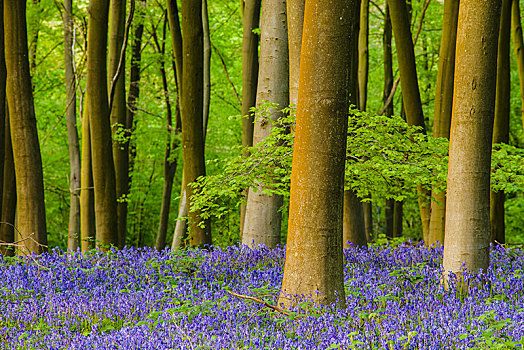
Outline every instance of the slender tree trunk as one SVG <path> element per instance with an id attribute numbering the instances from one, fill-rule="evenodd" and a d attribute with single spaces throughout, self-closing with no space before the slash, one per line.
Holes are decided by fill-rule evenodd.
<path id="1" fill-rule="evenodd" d="M 199 176 L 205 176 L 204 148 L 203 135 L 203 108 L 202 104 L 203 98 L 203 40 L 202 17 L 202 2 L 192 0 L 182 0 L 182 22 L 183 34 L 182 38 L 184 59 L 183 64 L 181 104 L 182 131 L 182 143 L 184 166 L 184 174 L 187 184 L 194 182 Z M 203 222 L 199 211 L 189 212 L 190 236 L 190 244 L 194 246 L 205 244 L 212 244 L 209 222 Z M 186 186 L 188 207 L 191 207 L 193 188 Z"/>
<path id="2" fill-rule="evenodd" d="M 4 2 L 4 24 L 5 56 L 8 80 L 7 85 L 7 97 L 10 113 L 10 125 L 16 176 L 18 228 L 23 238 L 30 237 L 25 243 L 26 253 L 40 253 L 46 250 L 47 238 L 42 163 L 38 138 L 34 108 L 28 57 L 26 19 L 26 5 L 25 1 L 8 0 Z"/>
<path id="3" fill-rule="evenodd" d="M 509 137 L 510 97 L 510 44 L 511 14 L 511 4 L 512 0 L 502 0 L 498 45 L 495 112 L 492 141 L 493 144 L 500 143 L 509 143 Z M 492 242 L 505 243 L 505 211 L 504 209 L 505 195 L 503 191 L 496 192 L 490 191 L 490 220 L 491 226 L 490 239 Z"/>
<path id="4" fill-rule="evenodd" d="M 134 39 L 131 45 L 131 49 L 132 55 L 130 63 L 129 76 L 129 86 L 127 98 L 126 120 L 125 137 L 127 141 L 123 145 L 128 158 L 129 167 L 128 174 L 131 174 L 134 168 L 134 163 L 136 152 L 136 148 L 134 144 L 129 141 L 136 128 L 134 116 L 135 116 L 136 107 L 136 103 L 139 98 L 140 90 L 142 38 L 144 27 L 143 20 L 140 20 L 134 29 Z M 143 15 L 146 5 L 146 0 L 140 0 L 138 3 L 137 11 L 139 15 Z M 127 187 L 129 193 L 132 181 L 131 176 L 128 176 L 128 182 Z"/>
<path id="5" fill-rule="evenodd" d="M 70 207 L 68 237 L 68 250 L 75 251 L 80 247 L 80 196 L 81 180 L 80 176 L 81 166 L 79 143 L 76 114 L 76 81 L 73 57 L 73 25 L 72 0 L 64 0 L 64 7 L 63 17 L 64 27 L 64 57 L 65 77 L 67 94 L 66 124 L 67 122 L 68 145 L 70 160 Z"/>
<path id="6" fill-rule="evenodd" d="M 243 6 L 243 15 L 242 19 L 243 25 L 242 67 L 242 78 L 243 82 L 242 97 L 242 147 L 249 147 L 253 145 L 254 122 L 254 114 L 249 110 L 255 106 L 256 100 L 258 80 L 259 61 L 258 56 L 259 36 L 252 31 L 259 27 L 261 0 L 246 0 Z M 243 232 L 245 219 L 246 204 L 241 204 L 240 221 L 240 232 Z M 246 158 L 249 154 L 245 150 L 242 155 Z M 248 193 L 246 190 L 245 194 L 247 198 Z"/>
<path id="7" fill-rule="evenodd" d="M 30 25 L 30 29 L 34 30 L 33 36 L 29 44 L 29 52 L 30 74 L 32 75 L 36 67 L 36 62 L 38 43 L 40 27 L 40 13 L 42 12 L 40 8 L 38 8 L 38 15 L 33 17 L 33 21 Z M 40 7 L 40 0 L 32 0 L 32 6 L 36 7 Z"/>
<path id="8" fill-rule="evenodd" d="M 202 0 L 203 41 L 204 62 L 203 63 L 204 70 L 203 95 L 203 131 L 204 145 L 206 139 L 210 105 L 211 80 L 210 79 L 211 50 L 211 46 L 209 28 L 208 8 L 207 4 L 207 0 Z"/>
<path id="9" fill-rule="evenodd" d="M 522 30 L 519 0 L 512 0 L 511 19 L 511 30 L 513 34 L 513 45 L 516 57 L 520 85 L 521 91 L 520 90 L 521 104 L 522 124 L 524 130 L 524 44 Z"/>
<path id="10" fill-rule="evenodd" d="M 392 26 L 397 50 L 397 57 L 399 66 L 403 100 L 405 108 L 407 123 L 411 125 L 421 126 L 425 134 L 425 126 L 416 68 L 414 49 L 410 27 L 410 22 L 408 9 L 405 0 L 388 0 Z M 429 234 L 430 210 L 431 206 L 429 200 L 430 191 L 417 185 L 419 207 L 422 224 L 424 241 L 427 241 Z"/>
<path id="11" fill-rule="evenodd" d="M 6 107 L 5 130 L 5 147 L 3 175 L 3 188 L 2 205 L 0 231 L 0 241 L 8 243 L 14 243 L 14 230 L 17 201 L 16 194 L 16 186 L 13 186 L 16 182 L 15 170 L 14 165 L 9 120 L 7 109 Z M 7 256 L 14 256 L 15 250 L 0 246 L 0 254 Z"/>
<path id="12" fill-rule="evenodd" d="M 94 191 L 92 167 L 91 144 L 91 140 L 89 120 L 89 115 L 85 112 L 82 122 L 82 146 L 81 169 L 81 180 L 80 203 L 80 225 L 81 241 L 80 243 L 82 251 L 87 251 L 95 248 L 96 234 L 96 225 L 94 201 Z"/>
<path id="13" fill-rule="evenodd" d="M 445 0 L 444 7 L 443 21 L 441 42 L 440 46 L 439 59 L 435 97 L 433 137 L 443 137 L 449 139 L 450 133 L 451 120 L 453 100 L 453 88 L 455 64 L 455 53 L 459 4 L 460 0 Z M 441 245 L 444 241 L 446 201 L 446 196 L 445 191 L 438 192 L 433 189 L 432 194 L 435 200 L 431 201 L 431 214 L 428 240 L 425 242 L 426 246 L 430 246 L 440 242 Z"/>
<path id="14" fill-rule="evenodd" d="M 117 210 L 115 174 L 112 152 L 107 151 L 112 148 L 110 117 L 108 102 L 106 57 L 109 0 L 90 0 L 87 54 L 88 58 L 87 63 L 86 112 L 89 121 L 91 141 L 91 149 L 94 189 L 96 225 L 96 235 L 97 245 L 103 249 L 107 249 L 107 245 L 118 246 Z"/>
<path id="15" fill-rule="evenodd" d="M 342 0 L 328 2 L 307 0 L 304 18 L 303 42 L 301 54 L 297 119 L 291 181 L 290 213 L 284 275 L 279 303 L 288 306 L 296 305 L 296 300 L 289 299 L 289 295 L 306 296 L 324 304 L 338 302 L 339 307 L 345 307 L 345 295 L 343 283 L 342 225 L 343 211 L 343 190 L 347 124 L 351 47 L 351 24 L 355 17 L 355 2 Z"/>
<path id="16" fill-rule="evenodd" d="M 117 214 L 118 248 L 124 248 L 127 228 L 127 204 L 129 168 L 129 162 L 128 153 L 124 145 L 128 140 L 120 140 L 116 135 L 124 133 L 122 129 L 126 127 L 126 114 L 127 112 L 125 90 L 125 75 L 118 71 L 121 57 L 122 47 L 124 42 L 126 15 L 126 0 L 111 0 L 110 5 L 109 25 L 108 76 L 108 88 L 114 83 L 114 93 L 112 100 L 110 114 L 110 119 L 113 137 L 112 144 L 116 186 Z M 125 72 L 125 53 L 122 57 L 121 72 Z"/>
<path id="17" fill-rule="evenodd" d="M 352 190 L 345 190 L 343 198 L 343 247 L 348 248 L 351 244 L 359 246 L 367 246 L 367 239 L 365 230 L 363 206 L 361 201 Z"/>
<path id="18" fill-rule="evenodd" d="M 264 101 L 277 104 L 276 109 L 269 110 L 268 120 L 260 117 L 255 121 L 253 143 L 258 144 L 268 137 L 271 132 L 272 126 L 271 121 L 277 121 L 283 114 L 279 111 L 289 105 L 289 57 L 287 41 L 286 10 L 286 0 L 265 0 L 262 7 L 260 61 L 260 66 L 257 91 L 257 108 L 261 107 Z M 276 195 L 268 195 L 263 192 L 264 184 L 258 183 L 258 189 L 250 188 L 248 193 L 242 243 L 252 247 L 256 247 L 261 244 L 271 248 L 281 243 L 281 214 L 279 210 L 282 205 L 282 196 Z"/>
<path id="19" fill-rule="evenodd" d="M 362 0 L 360 8 L 360 27 L 358 39 L 358 50 L 359 54 L 358 65 L 358 74 L 359 96 L 359 109 L 365 112 L 367 101 L 367 87 L 368 81 L 369 59 L 368 37 L 369 27 L 369 0 Z"/>
<path id="20" fill-rule="evenodd" d="M 366 230 L 365 221 L 371 217 L 367 215 L 366 209 L 371 208 L 371 203 L 364 203 L 356 204 L 355 200 L 356 196 L 355 192 L 349 189 L 344 191 L 343 208 L 343 244 L 346 249 L 348 246 L 348 242 L 358 245 L 367 245 L 367 241 L 371 240 L 371 230 L 368 235 Z M 359 16 L 356 16 L 354 21 L 351 24 L 351 42 L 350 79 L 349 88 L 350 92 L 349 97 L 350 105 L 359 106 L 359 48 Z M 360 13 L 360 0 L 357 1 L 355 13 Z"/>
<path id="21" fill-rule="evenodd" d="M 6 93 L 7 73 L 5 63 L 4 40 L 3 8 L 3 0 L 0 4 L 0 220 L 1 218 L 2 206 L 1 200 L 3 196 L 3 186 L 4 182 L 3 178 L 4 174 L 4 169 L 6 128 L 5 129 L 6 121 L 6 112 L 7 108 L 6 99 Z"/>
<path id="22" fill-rule="evenodd" d="M 169 92 L 167 78 L 164 61 L 160 60 L 160 71 L 164 92 L 164 98 L 166 105 L 167 118 L 166 125 L 166 136 L 167 138 L 164 159 L 164 181 L 160 217 L 155 248 L 160 251 L 165 248 L 167 230 L 169 218 L 172 189 L 177 166 L 177 157 L 172 157 L 171 152 L 176 150 L 179 142 L 176 134 L 177 126 L 173 127 L 171 102 L 169 96 Z M 155 30 L 153 28 L 153 37 L 157 52 L 161 57 L 165 55 L 166 27 L 168 22 L 164 21 L 162 44 L 159 41 Z"/>
<path id="23" fill-rule="evenodd" d="M 449 159 L 444 252 L 443 264 L 445 286 L 449 278 L 448 272 L 460 273 L 464 266 L 467 271 L 476 272 L 487 269 L 489 262 L 489 243 L 490 233 L 489 208 L 491 145 L 494 116 L 498 37 L 500 14 L 500 1 L 494 0 L 475 1 L 471 0 L 460 1 L 457 33 L 455 78 Z"/>
<path id="24" fill-rule="evenodd" d="M 302 39 L 304 16 L 305 0 L 286 0 L 287 17 L 288 39 L 289 61 L 289 103 L 296 105 L 298 97 L 299 79 L 300 57 Z"/>
<path id="25" fill-rule="evenodd" d="M 177 125 L 180 125 L 179 121 L 180 117 L 180 105 L 182 84 L 183 66 L 182 43 L 182 38 L 180 26 L 178 10 L 176 0 L 167 0 L 167 6 L 170 30 L 173 50 L 173 54 L 175 59 L 175 79 L 177 83 L 177 120 Z M 187 234 L 187 221 L 183 218 L 187 217 L 187 200 L 185 200 L 186 183 L 183 173 L 182 180 L 179 207 L 179 214 L 184 212 L 183 216 L 178 215 L 172 243 L 172 250 L 175 247 L 180 248 L 179 244 L 183 242 Z"/>

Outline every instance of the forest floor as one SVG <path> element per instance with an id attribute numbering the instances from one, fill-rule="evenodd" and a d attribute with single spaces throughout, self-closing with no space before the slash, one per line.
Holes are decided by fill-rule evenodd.
<path id="1" fill-rule="evenodd" d="M 409 349 L 522 348 L 524 344 L 524 255 L 521 249 L 494 248 L 491 253 L 491 266 L 485 274 L 469 277 L 471 281 L 488 281 L 464 294 L 452 287 L 450 291 L 445 291 L 440 284 L 442 249 L 428 250 L 418 244 L 345 249 L 346 310 L 303 303 L 286 315 L 266 306 L 262 302 L 275 306 L 282 277 L 285 251 L 281 248 L 252 250 L 245 247 L 216 248 L 212 251 L 196 250 L 176 252 L 136 249 L 112 250 L 108 252 L 66 253 L 58 250 L 33 258 L 0 258 L 0 348 L 11 349 Z"/>

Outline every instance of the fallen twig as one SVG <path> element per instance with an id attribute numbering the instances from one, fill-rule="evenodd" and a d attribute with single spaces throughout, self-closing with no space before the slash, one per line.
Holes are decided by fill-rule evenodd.
<path id="1" fill-rule="evenodd" d="M 255 297 L 238 294 L 234 292 L 227 290 L 225 291 L 232 295 L 240 298 L 254 301 L 263 305 L 275 311 L 287 316 L 292 316 L 290 313 L 285 311 L 278 307 L 272 305 L 266 302 Z"/>

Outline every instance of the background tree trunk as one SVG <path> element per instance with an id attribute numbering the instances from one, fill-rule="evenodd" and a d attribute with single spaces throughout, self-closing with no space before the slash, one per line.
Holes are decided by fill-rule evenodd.
<path id="1" fill-rule="evenodd" d="M 282 117 L 280 110 L 288 106 L 289 102 L 289 56 L 287 40 L 286 9 L 286 0 L 265 0 L 262 7 L 260 57 L 260 65 L 257 92 L 256 108 L 261 108 L 265 100 L 278 106 L 274 109 L 270 109 L 268 117 L 259 116 L 255 121 L 253 140 L 253 144 L 258 144 L 268 137 L 273 126 L 271 123 Z M 272 185 L 259 183 L 258 189 L 250 188 L 248 193 L 242 243 L 254 248 L 261 244 L 272 248 L 281 242 L 281 214 L 279 210 L 283 202 L 282 196 L 276 195 L 268 195 L 262 192 L 263 188 Z"/>
<path id="2" fill-rule="evenodd" d="M 64 56 L 65 78 L 67 94 L 67 100 L 66 118 L 68 138 L 68 144 L 70 160 L 70 207 L 69 218 L 68 241 L 68 250 L 75 251 L 80 247 L 80 196 L 81 180 L 80 176 L 81 166 L 79 143 L 76 114 L 76 82 L 73 51 L 74 47 L 73 36 L 73 19 L 72 0 L 64 0 L 63 20 L 64 24 Z"/>
<path id="3" fill-rule="evenodd" d="M 522 31 L 520 9 L 519 0 L 512 0 L 511 19 L 511 30 L 513 34 L 513 45 L 517 63 L 520 86 L 521 90 L 520 92 L 521 104 L 522 124 L 524 130 L 524 44 Z"/>
<path id="4" fill-rule="evenodd" d="M 258 79 L 259 61 L 258 57 L 259 35 L 254 33 L 253 30 L 259 27 L 260 19 L 260 12 L 261 0 L 246 0 L 243 9 L 243 18 L 242 16 L 243 30 L 242 63 L 242 82 L 243 86 L 242 91 L 242 147 L 249 147 L 253 145 L 254 122 L 254 114 L 250 112 L 250 108 L 254 107 L 256 102 Z M 240 232 L 243 232 L 245 217 L 246 205 L 242 203 L 240 217 Z M 243 152 L 244 158 L 250 154 Z M 249 192 L 245 191 L 246 197 Z"/>
<path id="5" fill-rule="evenodd" d="M 453 100 L 453 88 L 455 64 L 455 53 L 459 4 L 459 0 L 445 0 L 440 48 L 435 97 L 433 137 L 443 137 L 449 139 L 450 135 L 450 130 Z M 431 194 L 434 198 L 431 203 L 431 215 L 428 240 L 425 242 L 426 246 L 430 246 L 438 242 L 443 245 L 444 239 L 445 225 L 446 195 L 445 191 L 438 192 L 434 189 Z"/>
<path id="6" fill-rule="evenodd" d="M 108 103 L 106 57 L 109 0 L 90 0 L 87 52 L 86 114 L 89 121 L 91 141 L 91 149 L 94 189 L 96 225 L 96 235 L 97 245 L 106 250 L 108 245 L 118 246 L 117 213 L 115 174 L 112 152 L 106 151 L 112 148 L 110 114 Z"/>
<path id="7" fill-rule="evenodd" d="M 279 305 L 292 306 L 297 302 L 288 295 L 302 295 L 324 304 L 338 302 L 338 307 L 345 307 L 345 294 L 343 284 L 343 267 L 342 240 L 343 190 L 348 106 L 351 44 L 351 24 L 355 16 L 354 10 L 355 2 L 342 0 L 326 2 L 307 0 L 305 9 L 303 39 L 300 67 L 300 78 L 294 151 L 291 180 L 290 212 L 285 266 Z"/>
<path id="8" fill-rule="evenodd" d="M 82 146 L 81 169 L 80 211 L 81 250 L 86 251 L 95 248 L 96 234 L 96 224 L 94 202 L 94 192 L 92 166 L 91 145 L 91 137 L 90 132 L 89 117 L 88 113 L 84 113 L 82 124 Z"/>
<path id="9" fill-rule="evenodd" d="M 299 79 L 300 57 L 302 39 L 304 16 L 305 0 L 286 0 L 287 19 L 288 39 L 289 61 L 289 103 L 296 106 L 298 97 Z"/>
<path id="10" fill-rule="evenodd" d="M 495 112 L 492 141 L 493 144 L 500 143 L 509 143 L 510 95 L 510 43 L 511 13 L 511 4 L 512 0 L 502 0 L 498 44 L 497 67 L 496 93 L 495 104 Z M 490 223 L 491 227 L 490 234 L 490 239 L 492 242 L 505 243 L 505 211 L 504 209 L 505 195 L 503 191 L 494 192 L 490 190 Z"/>
<path id="11" fill-rule="evenodd" d="M 2 205 L 0 231 L 0 241 L 8 243 L 13 243 L 15 238 L 14 231 L 16 208 L 17 203 L 16 192 L 16 186 L 13 186 L 16 182 L 11 139 L 9 120 L 8 112 L 6 107 L 5 130 L 5 146 L 3 176 L 3 188 Z M 0 246 L 0 254 L 7 256 L 14 256 L 15 250 Z"/>
<path id="12" fill-rule="evenodd" d="M 412 37 L 410 27 L 409 13 L 406 4 L 406 0 L 388 0 L 392 26 L 397 50 L 397 57 L 399 66 L 402 92 L 402 96 L 405 108 L 407 123 L 411 125 L 421 126 L 425 134 L 425 124 L 418 82 Z M 424 241 L 428 239 L 429 233 L 430 211 L 430 204 L 429 199 L 430 191 L 417 186 L 420 215 L 422 223 Z"/>
<path id="13" fill-rule="evenodd" d="M 172 116 L 172 111 L 166 71 L 164 61 L 160 59 L 160 71 L 164 93 L 164 98 L 166 106 L 166 134 L 167 140 L 164 155 L 164 182 L 162 195 L 162 199 L 159 224 L 155 248 L 160 251 L 165 248 L 166 238 L 169 218 L 172 190 L 175 175 L 177 167 L 177 157 L 174 157 L 170 154 L 177 149 L 179 144 L 179 140 L 176 134 L 177 126 L 173 127 Z M 164 21 L 162 44 L 159 41 L 156 32 L 153 26 L 153 38 L 157 53 L 162 57 L 165 55 L 166 27 L 168 22 Z"/>
<path id="14" fill-rule="evenodd" d="M 182 143 L 184 166 L 184 176 L 187 184 L 194 182 L 199 177 L 205 175 L 203 131 L 203 108 L 202 104 L 203 98 L 203 40 L 202 17 L 202 2 L 192 0 L 182 0 L 182 22 L 183 64 L 181 105 L 182 131 Z M 205 244 L 212 244 L 211 232 L 208 222 L 201 226 L 202 221 L 199 211 L 189 212 L 190 236 L 190 244 L 194 246 Z M 194 189 L 187 185 L 187 203 L 190 209 Z"/>
<path id="15" fill-rule="evenodd" d="M 6 112 L 7 108 L 6 99 L 6 93 L 7 73 L 5 63 L 4 40 L 3 8 L 3 0 L 0 4 L 0 220 L 1 218 L 2 207 L 1 203 L 3 195 L 3 188 L 4 182 L 3 178 L 4 174 L 4 168 L 6 137 Z"/>
<path id="16" fill-rule="evenodd" d="M 210 105 L 211 80 L 210 77 L 211 55 L 211 45 L 209 27 L 208 8 L 207 4 L 207 0 L 202 0 L 202 14 L 203 36 L 203 50 L 204 54 L 203 67 L 204 72 L 203 73 L 203 132 L 204 145 L 206 139 Z"/>
<path id="17" fill-rule="evenodd" d="M 4 25 L 5 57 L 7 72 L 7 97 L 10 113 L 10 126 L 16 177 L 18 229 L 23 238 L 31 237 L 23 243 L 26 249 L 25 253 L 40 253 L 46 250 L 47 238 L 42 163 L 37 131 L 28 58 L 26 15 L 26 5 L 25 1 L 7 0 L 4 3 Z"/>
<path id="18" fill-rule="evenodd" d="M 500 15 L 500 1 L 494 0 L 475 1 L 471 0 L 462 0 L 460 4 L 457 33 L 455 79 L 450 143 L 444 250 L 443 266 L 445 283 L 449 278 L 448 272 L 459 273 L 464 265 L 466 270 L 476 273 L 481 269 L 485 271 L 489 263 L 489 243 L 490 233 L 489 208 L 491 145 L 495 103 L 497 49 Z"/>
<path id="19" fill-rule="evenodd" d="M 126 17 L 126 0 L 111 0 L 110 5 L 109 25 L 108 76 L 108 86 L 111 87 L 114 83 L 114 92 L 111 103 L 110 118 L 113 137 L 113 157 L 115 173 L 115 177 L 117 206 L 117 216 L 118 248 L 124 248 L 127 229 L 127 204 L 129 168 L 129 162 L 128 153 L 123 144 L 129 141 L 120 139 L 114 134 L 123 134 L 123 130 L 126 126 L 126 113 L 127 109 L 126 105 L 125 86 L 125 52 L 122 57 L 121 72 L 118 71 L 124 41 Z"/>

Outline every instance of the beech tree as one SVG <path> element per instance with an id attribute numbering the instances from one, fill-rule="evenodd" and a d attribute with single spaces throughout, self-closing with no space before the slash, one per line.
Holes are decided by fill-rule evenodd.
<path id="1" fill-rule="evenodd" d="M 16 177 L 17 207 L 17 226 L 22 239 L 29 238 L 24 241 L 25 253 L 40 253 L 46 250 L 47 240 L 42 163 L 35 116 L 28 56 L 26 18 L 26 1 L 9 0 L 4 2 L 4 34 L 5 58 L 7 73 L 7 98 L 9 109 L 10 129 Z"/>
<path id="2" fill-rule="evenodd" d="M 76 105 L 76 81 L 73 57 L 73 15 L 72 0 L 65 0 L 63 4 L 64 8 L 63 13 L 64 39 L 64 56 L 65 78 L 67 106 L 66 107 L 66 118 L 70 164 L 70 205 L 68 235 L 68 250 L 75 251 L 80 247 L 80 212 L 81 164 L 77 124 Z"/>
<path id="3" fill-rule="evenodd" d="M 260 14 L 261 0 L 247 0 L 241 3 L 242 11 L 243 36 L 242 53 L 242 107 L 241 111 L 242 115 L 242 147 L 249 147 L 253 145 L 254 122 L 254 116 L 250 109 L 255 106 L 258 81 L 259 60 L 258 59 L 259 37 L 254 31 L 259 26 L 260 18 Z M 243 232 L 245 216 L 246 205 L 242 203 L 240 218 L 240 232 Z M 249 155 L 244 151 L 244 156 Z"/>
<path id="4" fill-rule="evenodd" d="M 399 66 L 403 105 L 405 109 L 406 119 L 409 125 L 421 126 L 425 131 L 425 125 L 420 94 L 415 60 L 414 49 L 410 27 L 409 13 L 406 4 L 406 0 L 388 0 L 388 2 L 397 53 L 397 58 Z M 422 224 L 424 241 L 428 239 L 430 216 L 430 203 L 428 198 L 429 192 L 418 185 L 417 189 L 419 194 L 419 207 Z"/>
<path id="5" fill-rule="evenodd" d="M 443 137 L 449 139 L 450 133 L 451 120 L 453 100 L 453 90 L 455 63 L 455 53 L 458 15 L 459 9 L 459 0 L 446 0 L 444 4 L 443 25 L 440 47 L 435 97 L 433 135 L 435 137 Z M 428 240 L 425 242 L 427 246 L 431 246 L 437 242 L 444 243 L 446 199 L 446 192 L 433 190 L 432 195 L 434 198 L 431 203 L 431 213 Z"/>
<path id="6" fill-rule="evenodd" d="M 510 43 L 511 13 L 511 4 L 512 0 L 502 0 L 498 42 L 497 65 L 496 95 L 495 104 L 495 113 L 492 140 L 493 144 L 500 143 L 509 143 L 509 137 L 510 99 Z M 505 195 L 504 191 L 490 191 L 490 222 L 491 226 L 490 233 L 490 239 L 492 242 L 505 243 L 505 210 L 504 205 L 505 199 Z"/>
<path id="7" fill-rule="evenodd" d="M 108 102 L 107 75 L 106 60 L 109 0 L 91 0 L 89 7 L 89 21 L 87 51 L 87 76 L 85 112 L 89 126 L 91 149 L 96 226 L 96 235 L 97 245 L 104 249 L 109 245 L 118 246 L 117 213 L 115 174 L 112 152 L 108 152 L 112 147 L 110 120 L 110 114 Z"/>
<path id="8" fill-rule="evenodd" d="M 491 145 L 494 116 L 497 57 L 497 49 L 501 2 L 496 0 L 462 0 L 460 4 L 457 31 L 455 75 L 449 157 L 443 267 L 445 272 L 444 279 L 449 280 L 449 272 L 460 273 L 464 266 L 468 271 L 475 272 L 487 269 L 489 262 L 490 218 L 489 209 Z"/>
<path id="9" fill-rule="evenodd" d="M 520 8 L 519 0 L 513 0 L 511 10 L 511 28 L 513 40 L 513 45 L 517 63 L 519 80 L 521 90 L 520 93 L 521 104 L 522 124 L 524 129 L 524 43 L 522 31 Z"/>
<path id="10" fill-rule="evenodd" d="M 182 143 L 184 166 L 184 177 L 187 184 L 194 182 L 200 176 L 205 175 L 203 131 L 203 41 L 202 14 L 202 2 L 193 0 L 182 0 L 181 6 L 182 20 L 182 50 L 183 54 L 181 104 L 182 134 Z M 199 211 L 189 211 L 190 235 L 190 245 L 212 244 L 212 240 L 209 223 L 203 225 Z M 188 208 L 191 207 L 191 197 L 194 191 L 190 186 L 186 186 Z"/>
<path id="11" fill-rule="evenodd" d="M 325 304 L 337 301 L 340 307 L 345 307 L 345 296 L 343 282 L 342 230 L 344 168 L 345 158 L 349 87 L 351 24 L 354 19 L 355 1 L 329 1 L 307 0 L 305 5 L 303 40 L 301 55 L 296 128 L 291 180 L 290 211 L 284 275 L 279 303 L 289 307 L 297 301 L 288 297 L 296 295 L 308 297 Z"/>
<path id="12" fill-rule="evenodd" d="M 289 105 L 289 62 L 287 38 L 286 11 L 286 0 L 265 0 L 262 6 L 260 61 L 256 104 L 260 109 L 265 101 L 276 104 L 275 108 L 270 108 L 268 116 L 260 116 L 256 119 L 254 128 L 253 143 L 257 144 L 265 139 L 270 134 L 272 126 L 271 121 L 277 121 L 283 114 L 279 111 Z M 280 243 L 281 227 L 281 214 L 279 210 L 283 202 L 282 195 L 269 195 L 263 192 L 263 187 L 272 185 L 259 183 L 258 189 L 250 188 L 248 193 L 245 218 L 242 237 L 242 243 L 253 247 L 263 244 L 271 248 Z"/>
<path id="13" fill-rule="evenodd" d="M 124 144 L 128 142 L 127 138 L 117 137 L 114 135 L 124 135 L 124 128 L 126 128 L 126 113 L 127 109 L 125 91 L 125 48 L 123 50 L 126 21 L 126 0 L 111 0 L 110 4 L 109 19 L 108 62 L 108 74 L 107 78 L 110 91 L 110 122 L 113 138 L 112 147 L 114 167 L 117 205 L 117 223 L 118 247 L 122 249 L 125 244 L 125 240 L 127 228 L 127 204 L 129 168 L 129 163 L 128 152 Z M 130 5 L 133 9 L 134 4 Z"/>

